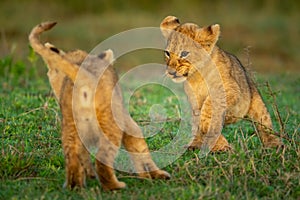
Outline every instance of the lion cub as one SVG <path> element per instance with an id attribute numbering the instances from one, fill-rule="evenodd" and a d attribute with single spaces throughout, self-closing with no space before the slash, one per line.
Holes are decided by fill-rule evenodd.
<path id="1" fill-rule="evenodd" d="M 247 116 L 254 121 L 259 132 L 261 139 L 265 147 L 274 147 L 282 145 L 281 139 L 270 133 L 273 131 L 271 119 L 266 107 L 254 83 L 250 78 L 238 58 L 220 49 L 216 44 L 219 38 L 220 32 L 220 26 L 217 24 L 206 27 L 199 27 L 195 24 L 191 23 L 180 24 L 179 20 L 173 16 L 168 16 L 161 22 L 160 27 L 163 35 L 167 41 L 165 52 L 167 67 L 167 75 L 175 82 L 184 82 L 185 91 L 190 101 L 193 112 L 193 126 L 192 130 L 194 137 L 190 145 L 190 149 L 201 148 L 213 151 L 224 151 L 231 148 L 224 136 L 221 133 L 223 126 L 227 124 L 233 123 Z"/>
<path id="2" fill-rule="evenodd" d="M 114 161 L 121 143 L 129 153 L 133 162 L 135 169 L 139 176 L 149 178 L 156 178 L 167 179 L 171 177 L 167 172 L 160 170 L 153 161 L 146 143 L 143 137 L 140 129 L 123 107 L 122 97 L 120 88 L 117 83 L 118 79 L 116 74 L 111 64 L 113 61 L 113 52 L 108 50 L 99 55 L 88 55 L 85 51 L 78 50 L 65 53 L 50 44 L 41 44 L 38 37 L 41 33 L 52 28 L 56 23 L 46 22 L 34 27 L 29 36 L 30 43 L 34 50 L 41 55 L 48 66 L 48 77 L 55 95 L 59 102 L 62 115 L 62 143 L 65 157 L 66 171 L 66 179 L 65 186 L 71 188 L 76 186 L 81 187 L 85 186 L 85 182 L 86 176 L 95 177 L 88 150 L 93 145 L 97 147 L 95 166 L 96 174 L 105 190 L 110 190 L 124 188 L 126 184 L 117 180 L 113 167 Z"/>

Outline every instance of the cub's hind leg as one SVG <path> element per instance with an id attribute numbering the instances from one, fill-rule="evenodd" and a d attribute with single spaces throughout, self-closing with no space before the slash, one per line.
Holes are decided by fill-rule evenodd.
<path id="1" fill-rule="evenodd" d="M 80 159 L 84 168 L 86 176 L 89 178 L 94 178 L 96 177 L 95 174 L 94 170 L 90 156 L 89 152 L 88 151 L 83 145 L 82 143 L 82 147 L 84 148 L 81 148 Z"/>
<path id="2" fill-rule="evenodd" d="M 271 118 L 269 113 L 258 91 L 255 89 L 252 95 L 252 97 L 250 107 L 248 113 L 248 117 L 249 117 L 254 121 L 260 137 L 264 146 L 267 147 L 275 147 L 280 146 L 283 144 L 280 139 L 276 136 L 272 134 L 273 128 Z"/>
<path id="3" fill-rule="evenodd" d="M 92 168 L 88 153 L 82 143 L 80 139 L 76 128 L 72 110 L 72 104 L 68 102 L 72 99 L 72 91 L 73 89 L 72 84 L 69 79 L 65 79 L 65 85 L 63 89 L 62 96 L 60 100 L 60 104 L 62 115 L 62 143 L 64 154 L 65 160 L 66 176 L 66 180 L 64 186 L 69 188 L 80 187 L 85 187 L 86 173 Z"/>
<path id="4" fill-rule="evenodd" d="M 102 118 L 100 122 L 101 130 L 102 128 L 103 133 L 100 138 L 99 149 L 96 155 L 96 169 L 98 177 L 101 183 L 104 190 L 114 190 L 126 187 L 126 183 L 118 181 L 113 168 L 115 158 L 121 144 L 122 136 L 122 132 L 115 123 L 113 123 L 109 120 L 114 118 L 106 118 L 111 122 L 109 122 Z"/>
<path id="5" fill-rule="evenodd" d="M 66 176 L 66 180 L 64 186 L 65 187 L 73 188 L 77 186 L 80 187 L 84 187 L 86 178 L 84 166 L 82 165 L 81 156 L 82 149 L 83 147 L 81 142 L 78 136 L 74 126 L 66 125 L 63 121 L 62 134 L 62 143 L 64 152 L 65 160 Z"/>
<path id="6" fill-rule="evenodd" d="M 137 173 L 140 177 L 158 179 L 169 179 L 170 177 L 169 173 L 165 171 L 159 169 L 154 162 L 151 157 L 151 155 L 146 142 L 145 141 L 141 130 L 134 120 L 129 116 L 127 114 L 126 119 L 126 128 L 125 132 L 123 136 L 122 142 L 125 148 L 128 152 L 129 153 L 134 164 L 135 169 Z"/>
<path id="7" fill-rule="evenodd" d="M 66 180 L 64 186 L 65 187 L 73 188 L 77 186 L 80 187 L 84 187 L 86 184 L 86 177 L 94 178 L 95 174 L 92 166 L 92 162 L 91 162 L 89 153 L 83 145 L 79 137 L 78 136 L 76 131 L 70 131 L 70 129 L 63 131 L 63 147 L 65 156 L 66 174 Z"/>

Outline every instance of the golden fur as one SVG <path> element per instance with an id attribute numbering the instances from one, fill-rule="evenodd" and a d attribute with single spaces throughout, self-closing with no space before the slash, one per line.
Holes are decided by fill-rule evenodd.
<path id="1" fill-rule="evenodd" d="M 193 132 L 194 138 L 190 145 L 190 149 L 205 147 L 213 151 L 224 151 L 231 148 L 224 136 L 221 133 L 223 125 L 233 123 L 244 117 L 249 117 L 254 121 L 259 132 L 261 140 L 266 147 L 280 146 L 282 143 L 280 139 L 271 133 L 273 129 L 270 115 L 254 83 L 249 76 L 239 60 L 234 56 L 224 51 L 216 45 L 220 34 L 220 26 L 217 24 L 206 27 L 199 27 L 195 24 L 191 23 L 180 24 L 179 20 L 173 16 L 168 16 L 162 21 L 160 26 L 162 33 L 167 40 L 167 45 L 165 50 L 167 66 L 167 74 L 175 82 L 184 82 L 185 90 L 191 104 L 193 111 Z"/>
<path id="2" fill-rule="evenodd" d="M 113 52 L 108 50 L 99 55 L 88 55 L 85 51 L 78 50 L 65 53 L 48 43 L 44 44 L 40 43 L 38 38 L 41 33 L 52 28 L 56 23 L 46 22 L 35 27 L 31 32 L 29 38 L 30 43 L 34 50 L 41 55 L 48 66 L 48 77 L 55 95 L 59 102 L 62 114 L 62 143 L 65 157 L 66 173 L 66 179 L 65 186 L 72 188 L 76 186 L 81 187 L 85 185 L 86 176 L 97 176 L 105 190 L 111 190 L 125 187 L 125 183 L 118 181 L 115 175 L 113 167 L 114 160 L 121 143 L 129 153 L 133 162 L 135 169 L 139 176 L 149 178 L 158 178 L 167 179 L 171 177 L 167 172 L 160 170 L 153 161 L 146 143 L 142 136 L 141 130 L 125 110 L 123 106 L 121 91 L 117 83 L 118 78 L 111 64 L 113 60 Z M 96 145 L 98 149 L 96 153 L 95 174 L 91 162 L 89 153 L 85 143 Z"/>

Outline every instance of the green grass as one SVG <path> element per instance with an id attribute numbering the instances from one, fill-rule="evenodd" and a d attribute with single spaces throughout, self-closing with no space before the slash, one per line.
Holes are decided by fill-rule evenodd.
<path id="1" fill-rule="evenodd" d="M 280 124 L 274 112 L 274 98 L 264 83 L 268 80 L 276 97 L 276 104 L 280 112 L 280 116 L 284 123 L 283 133 L 290 141 L 285 140 L 286 148 L 281 150 L 271 149 L 264 149 L 255 134 L 252 125 L 246 121 L 224 128 L 223 132 L 234 148 L 234 152 L 215 154 L 210 154 L 205 158 L 198 158 L 199 151 L 191 152 L 185 152 L 181 157 L 165 168 L 173 177 L 169 181 L 156 180 L 152 181 L 135 178 L 130 174 L 122 172 L 117 172 L 119 179 L 128 183 L 125 190 L 110 192 L 104 192 L 96 180 L 88 180 L 88 187 L 79 191 L 70 191 L 62 188 L 64 180 L 64 162 L 60 138 L 59 108 L 51 92 L 48 81 L 45 76 L 37 77 L 34 72 L 26 77 L 16 71 L 23 69 L 23 61 L 15 62 L 5 58 L 1 60 L 2 69 L 6 69 L 6 76 L 1 76 L 0 111 L 1 149 L 0 164 L 0 199 L 199 199 L 297 199 L 300 195 L 300 161 L 299 113 L 300 107 L 298 102 L 300 98 L 299 91 L 300 80 L 299 75 L 285 74 L 258 76 L 259 86 L 271 112 L 276 130 L 280 131 Z M 178 106 L 178 100 L 171 91 L 164 87 L 149 84 L 137 89 L 130 98 L 129 109 L 133 117 L 142 127 L 151 124 L 158 127 L 158 133 L 152 137 L 146 138 L 151 150 L 156 150 L 171 142 L 176 135 L 180 116 L 176 110 Z M 174 119 L 162 124 L 153 115 L 149 115 L 151 108 L 153 113 L 169 119 Z M 31 65 L 36 65 L 33 61 Z"/>

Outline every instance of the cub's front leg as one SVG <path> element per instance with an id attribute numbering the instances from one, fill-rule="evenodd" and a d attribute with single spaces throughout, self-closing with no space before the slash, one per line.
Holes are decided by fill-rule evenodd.
<path id="1" fill-rule="evenodd" d="M 211 101 L 209 97 L 207 97 L 202 105 L 201 110 L 193 109 L 193 122 L 192 129 L 194 138 L 189 146 L 189 150 L 200 149 L 206 154 L 210 151 L 214 152 L 221 151 L 226 151 L 231 149 L 230 145 L 225 138 L 221 133 L 223 127 L 224 121 L 225 110 L 214 108 L 212 106 Z"/>

